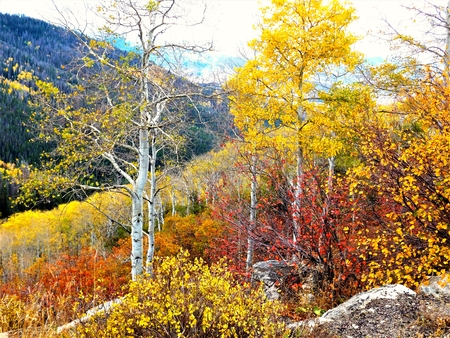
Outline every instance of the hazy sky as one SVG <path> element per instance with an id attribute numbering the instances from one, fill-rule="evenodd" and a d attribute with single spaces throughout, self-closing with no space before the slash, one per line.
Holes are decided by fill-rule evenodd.
<path id="1" fill-rule="evenodd" d="M 269 0 L 206 0 L 209 5 L 209 11 L 207 15 L 207 25 L 198 30 L 194 35 L 199 36 L 204 36 L 204 39 L 213 39 L 218 52 L 222 54 L 234 55 L 238 53 L 239 48 L 245 45 L 255 34 L 252 27 L 257 21 L 259 13 L 258 1 L 263 4 L 270 4 Z M 383 25 L 382 18 L 386 18 L 390 22 L 397 26 L 413 26 L 410 20 L 401 22 L 413 15 L 402 7 L 402 5 L 414 5 L 419 7 L 424 5 L 425 0 L 412 0 L 408 1 L 398 0 L 354 0 L 353 3 L 360 18 L 357 22 L 353 24 L 352 29 L 357 35 L 366 36 L 368 31 L 377 32 Z M 50 20 L 56 15 L 51 11 L 54 6 L 51 0 L 0 0 L 0 12 L 23 14 L 33 17 Z M 389 48 L 381 42 L 372 38 L 364 38 L 356 47 L 369 57 L 384 56 Z M 85 16 L 84 4 L 95 5 L 98 0 L 53 0 L 60 9 L 67 6 L 78 8 L 80 17 Z M 429 0 L 430 3 L 443 6 L 447 5 L 447 0 Z M 176 34 L 183 34 L 183 31 Z"/>

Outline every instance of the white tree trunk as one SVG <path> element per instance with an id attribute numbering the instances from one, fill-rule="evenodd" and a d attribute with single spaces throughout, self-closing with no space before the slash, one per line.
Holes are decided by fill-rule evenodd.
<path id="1" fill-rule="evenodd" d="M 252 155 L 251 161 L 252 161 L 250 168 L 251 176 L 251 193 L 250 210 L 250 214 L 247 244 L 246 270 L 248 272 L 249 272 L 253 264 L 254 243 L 253 234 L 256 224 L 256 215 L 257 193 L 256 159 L 256 155 Z"/>
<path id="2" fill-rule="evenodd" d="M 141 275 L 143 271 L 143 220 L 144 222 L 143 213 L 143 202 L 144 190 L 147 180 L 149 164 L 149 152 L 148 129 L 142 128 L 139 133 L 139 169 L 138 176 L 135 182 L 132 196 L 132 227 L 131 231 L 132 249 L 131 255 L 132 279 L 135 280 L 137 276 Z M 145 119 L 145 115 L 141 118 Z"/>
<path id="3" fill-rule="evenodd" d="M 297 111 L 297 138 L 296 161 L 297 159 L 296 168 L 296 177 L 295 181 L 293 185 L 293 194 L 294 198 L 293 205 L 293 230 L 292 234 L 293 244 L 296 245 L 298 237 L 300 222 L 299 223 L 300 215 L 301 203 L 302 187 L 302 183 L 304 171 L 304 158 L 303 149 L 299 138 L 301 134 L 301 131 L 305 122 L 306 124 L 307 117 L 305 109 L 300 105 Z M 303 99 L 303 68 L 302 68 L 299 75 L 299 83 L 298 87 L 300 95 L 300 103 Z"/>
<path id="4" fill-rule="evenodd" d="M 148 201 L 148 216 L 149 220 L 148 231 L 148 244 L 145 268 L 146 266 L 146 272 L 151 275 L 153 272 L 153 263 L 155 248 L 155 243 L 154 234 L 157 215 L 155 206 L 156 202 L 157 181 L 156 172 L 156 159 L 157 151 L 155 143 L 155 139 L 153 139 L 151 147 L 152 147 L 150 162 L 150 195 Z"/>
<path id="5" fill-rule="evenodd" d="M 450 72 L 450 0 L 448 0 L 448 2 L 446 10 L 447 11 L 446 16 L 446 42 L 444 58 L 444 63 L 445 71 L 447 72 L 447 76 Z"/>
<path id="6" fill-rule="evenodd" d="M 136 59 L 141 60 L 139 65 L 125 60 L 119 62 L 116 55 L 111 58 L 107 48 L 98 48 L 90 43 L 96 40 L 83 35 L 83 30 L 70 28 L 69 20 L 65 21 L 70 29 L 87 51 L 87 59 L 98 62 L 102 69 L 110 69 L 127 83 L 123 88 L 135 87 L 130 93 L 129 97 L 124 93 L 110 96 L 108 90 L 104 89 L 109 110 L 124 107 L 124 101 L 130 104 L 129 129 L 120 131 L 106 129 L 102 131 L 93 124 L 87 124 L 89 140 L 94 140 L 93 133 L 98 137 L 92 145 L 94 155 L 101 150 L 101 157 L 109 161 L 118 175 L 123 176 L 113 188 L 130 194 L 132 204 L 131 213 L 131 239 L 132 243 L 131 254 L 132 279 L 135 280 L 144 270 L 143 224 L 144 220 L 144 196 L 146 185 L 150 179 L 149 216 L 149 227 L 148 231 L 149 245 L 146 255 L 145 268 L 151 269 L 154 251 L 154 232 L 157 214 L 155 210 L 156 186 L 156 145 L 161 145 L 165 139 L 170 139 L 170 135 L 164 129 L 168 125 L 178 123 L 179 119 L 165 109 L 167 103 L 193 94 L 174 85 L 171 77 L 167 74 L 167 83 L 163 69 L 156 64 L 154 60 L 166 54 L 167 49 L 182 49 L 199 52 L 210 49 L 194 46 L 184 46 L 178 43 L 156 42 L 158 36 L 162 36 L 168 28 L 179 23 L 185 25 L 185 18 L 179 22 L 180 16 L 176 13 L 175 0 L 154 0 L 150 1 L 118 0 L 109 5 L 99 6 L 98 18 L 104 20 L 105 26 L 100 31 L 103 39 L 105 31 L 112 37 L 117 33 L 125 30 L 139 38 L 139 51 Z M 122 84 L 110 83 L 114 88 L 113 92 L 122 91 Z M 123 148 L 131 151 L 122 158 Z M 130 160 L 130 153 L 137 156 Z M 85 186 L 97 190 L 102 188 Z M 127 184 L 121 184 L 123 179 Z M 162 123 L 163 118 L 168 120 Z M 135 97 L 137 93 L 141 97 Z M 134 133 L 127 137 L 128 133 Z M 112 188 L 107 186 L 108 191 Z"/>
<path id="7" fill-rule="evenodd" d="M 175 216 L 176 214 L 176 198 L 174 189 L 172 187 L 171 195 L 172 211 L 172 216 Z"/>
<path id="8" fill-rule="evenodd" d="M 296 245 L 297 240 L 299 231 L 301 210 L 302 205 L 301 204 L 301 196 L 303 192 L 302 187 L 303 176 L 304 172 L 303 167 L 303 153 L 300 143 L 297 150 L 297 156 L 296 175 L 295 182 L 293 182 L 293 194 L 294 198 L 293 205 L 293 231 L 292 236 L 294 245 Z"/>

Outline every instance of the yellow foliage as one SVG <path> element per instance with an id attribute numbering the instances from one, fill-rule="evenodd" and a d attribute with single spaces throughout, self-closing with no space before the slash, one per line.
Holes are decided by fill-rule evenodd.
<path id="1" fill-rule="evenodd" d="M 216 193 L 215 188 L 220 182 L 222 178 L 221 173 L 229 173 L 234 164 L 238 161 L 238 151 L 233 144 L 227 142 L 219 151 L 213 151 L 198 157 L 186 165 L 182 177 L 171 177 L 165 176 L 161 186 L 170 185 L 173 189 L 165 189 L 160 192 L 161 198 L 165 204 L 172 204 L 174 201 L 180 204 L 188 198 L 190 193 L 195 192 L 199 199 L 207 203 L 215 198 Z"/>
<path id="2" fill-rule="evenodd" d="M 40 322 L 39 309 L 35 306 L 32 310 L 30 305 L 15 296 L 10 296 L 4 295 L 0 300 L 0 332 L 5 332 L 17 330 L 21 330 L 25 328 L 31 326 L 36 325 Z"/>
<path id="3" fill-rule="evenodd" d="M 360 55 L 351 50 L 351 45 L 358 39 L 347 31 L 347 27 L 355 18 L 353 8 L 345 6 L 336 1 L 326 1 L 316 0 L 310 1 L 276 0 L 269 7 L 262 9 L 263 19 L 259 28 L 260 37 L 250 42 L 249 46 L 255 51 L 255 58 L 236 70 L 236 75 L 229 79 L 227 86 L 231 90 L 230 101 L 230 111 L 236 117 L 234 121 L 246 140 L 256 149 L 270 146 L 295 152 L 301 149 L 328 157 L 334 156 L 342 151 L 344 145 L 336 137 L 336 127 L 329 117 L 324 104 L 319 102 L 318 95 L 319 89 L 317 76 L 328 74 L 331 69 L 350 69 L 359 62 Z"/>
<path id="4" fill-rule="evenodd" d="M 81 326 L 78 330 L 82 337 L 168 337 L 225 337 L 243 338 L 248 337 L 281 337 L 285 331 L 284 325 L 277 319 L 282 310 L 281 304 L 276 301 L 267 301 L 261 288 L 256 290 L 250 290 L 248 286 L 236 282 L 223 261 L 209 267 L 200 259 L 191 260 L 187 252 L 181 252 L 177 256 L 158 260 L 154 276 L 150 278 L 143 278 L 130 284 L 130 292 L 125 296 L 120 304 L 116 304 L 110 313 L 97 315 L 93 320 Z"/>
<path id="5" fill-rule="evenodd" d="M 360 152 L 366 158 L 365 175 L 372 181 L 371 186 L 385 202 L 383 220 L 383 231 L 370 232 L 367 238 L 361 239 L 361 245 L 368 247 L 372 254 L 368 264 L 369 272 L 362 279 L 370 286 L 388 283 L 402 283 L 409 286 L 417 286 L 428 275 L 441 274 L 450 269 L 450 254 L 448 226 L 450 222 L 450 135 L 450 110 L 448 98 L 450 94 L 449 80 L 446 73 L 436 73 L 429 69 L 427 76 L 419 81 L 417 86 L 400 93 L 400 100 L 390 109 L 396 113 L 388 115 L 384 120 L 367 121 L 357 132 L 361 139 Z"/>
<path id="6" fill-rule="evenodd" d="M 103 193 L 93 195 L 85 202 L 79 202 L 75 201 L 68 204 L 64 204 L 50 211 L 28 211 L 15 214 L 0 225 L 0 252 L 4 260 L 11 262 L 9 268 L 21 273 L 34 264 L 41 257 L 50 260 L 59 258 L 59 254 L 66 251 L 73 252 L 77 251 L 82 247 L 88 246 L 103 249 L 111 245 L 112 237 L 117 235 L 117 225 L 110 222 L 107 215 L 114 216 L 117 221 L 121 219 L 120 215 L 126 205 L 127 201 L 122 195 Z M 14 265 L 14 256 L 17 261 Z M 122 219 L 126 219 L 125 215 Z"/>

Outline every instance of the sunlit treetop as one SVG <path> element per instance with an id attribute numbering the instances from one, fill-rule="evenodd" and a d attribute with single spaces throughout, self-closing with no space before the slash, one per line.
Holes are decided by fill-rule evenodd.
<path id="1" fill-rule="evenodd" d="M 351 51 L 351 45 L 357 41 L 357 37 L 347 32 L 348 25 L 356 19 L 354 8 L 335 0 L 325 3 L 320 0 L 305 1 L 279 0 L 273 0 L 272 5 L 262 9 L 263 17 L 262 22 L 259 28 L 261 32 L 261 37 L 250 42 L 250 47 L 259 52 L 269 60 L 274 61 L 286 71 L 294 75 L 304 71 L 316 72 L 325 71 L 327 66 L 332 65 L 351 64 L 357 61 L 358 54 Z"/>
<path id="2" fill-rule="evenodd" d="M 357 37 L 347 31 L 348 25 L 356 19 L 354 7 L 335 1 L 325 2 L 318 0 L 306 1 L 274 0 L 271 5 L 262 9 L 263 18 L 261 24 L 257 27 L 260 33 L 259 37 L 248 44 L 256 56 L 236 71 L 236 75 L 229 79 L 228 85 L 231 91 L 231 112 L 235 117 L 235 124 L 247 140 L 259 145 L 267 144 L 268 139 L 284 147 L 295 149 L 307 147 L 314 135 L 324 134 L 317 131 L 318 125 L 323 123 L 324 109 L 320 95 L 320 91 L 326 91 L 339 77 L 355 67 L 362 59 L 360 54 L 352 50 L 352 45 L 357 41 Z M 324 143 L 323 137 L 320 143 Z"/>

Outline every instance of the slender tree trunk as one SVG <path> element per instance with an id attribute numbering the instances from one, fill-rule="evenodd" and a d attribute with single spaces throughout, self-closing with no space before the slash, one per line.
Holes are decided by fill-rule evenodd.
<path id="1" fill-rule="evenodd" d="M 297 111 L 297 138 L 296 161 L 296 177 L 293 183 L 293 194 L 294 198 L 293 205 L 293 228 L 292 237 L 294 246 L 298 245 L 297 244 L 298 236 L 300 224 L 299 222 L 300 218 L 301 203 L 302 187 L 302 183 L 304 172 L 304 158 L 303 149 L 300 140 L 301 129 L 302 129 L 307 117 L 306 116 L 306 112 L 301 103 Z M 299 83 L 298 87 L 300 95 L 300 103 L 303 99 L 303 68 L 301 68 L 299 74 Z"/>
<path id="2" fill-rule="evenodd" d="M 335 157 L 329 157 L 328 160 L 328 165 L 329 163 L 328 170 L 327 181 L 327 185 L 325 193 L 325 201 L 323 201 L 322 216 L 324 223 L 329 211 L 331 202 L 330 199 L 330 194 L 332 190 L 333 186 L 333 181 L 335 162 Z"/>
<path id="3" fill-rule="evenodd" d="M 159 233 L 160 232 L 164 223 L 164 210 L 165 208 L 160 197 L 158 199 L 157 197 L 158 205 L 157 203 L 158 207 L 155 211 L 157 216 L 156 216 L 158 228 Z"/>
<path id="4" fill-rule="evenodd" d="M 446 43 L 444 59 L 445 66 L 445 70 L 448 76 L 449 74 L 450 76 L 450 0 L 449 0 L 447 5 L 446 12 L 447 10 L 446 17 Z"/>
<path id="5" fill-rule="evenodd" d="M 143 219 L 144 221 L 143 212 L 143 202 L 144 190 L 147 180 L 149 164 L 149 138 L 148 140 L 149 133 L 147 128 L 141 128 L 139 132 L 139 169 L 138 176 L 135 182 L 131 198 L 132 200 L 132 225 L 131 230 L 132 250 L 131 255 L 132 279 L 135 280 L 137 276 L 141 275 L 143 271 Z M 142 120 L 145 121 L 145 114 L 143 111 L 142 116 Z"/>
<path id="6" fill-rule="evenodd" d="M 324 217 L 327 215 L 329 210 L 331 201 L 330 200 L 330 194 L 333 188 L 333 180 L 335 164 L 335 157 L 329 157 L 328 160 L 328 165 L 329 163 L 328 170 L 327 182 L 326 195 L 326 199 L 324 202 L 323 213 Z"/>
<path id="7" fill-rule="evenodd" d="M 149 226 L 147 234 L 148 241 L 148 245 L 146 258 L 145 271 L 150 277 L 153 273 L 153 264 L 152 266 L 154 255 L 155 242 L 154 237 L 154 224 L 152 228 L 151 222 L 149 222 Z M 148 202 L 148 216 L 150 220 L 151 218 L 151 204 L 152 203 Z"/>
<path id="8" fill-rule="evenodd" d="M 186 194 L 187 194 L 186 197 L 186 216 L 189 216 L 190 214 L 190 199 L 188 191 Z"/>
<path id="9" fill-rule="evenodd" d="M 293 183 L 293 197 L 294 199 L 292 204 L 293 208 L 293 212 L 292 216 L 293 220 L 293 230 L 292 234 L 293 244 L 296 245 L 298 237 L 299 230 L 300 224 L 300 215 L 301 215 L 300 211 L 302 206 L 301 203 L 302 194 L 303 192 L 302 187 L 304 171 L 303 168 L 304 164 L 303 151 L 300 144 L 298 144 L 297 153 L 296 175 L 295 179 Z"/>
<path id="10" fill-rule="evenodd" d="M 252 154 L 250 170 L 251 174 L 251 192 L 250 211 L 250 215 L 249 224 L 250 222 L 248 233 L 247 246 L 246 269 L 247 273 L 249 272 L 253 264 L 254 242 L 253 235 L 256 225 L 256 215 L 257 193 L 256 160 L 256 156 Z"/>
<path id="11" fill-rule="evenodd" d="M 150 162 L 150 194 L 148 202 L 149 206 L 148 207 L 149 220 L 148 233 L 148 246 L 146 260 L 146 272 L 151 275 L 153 272 L 153 262 L 155 246 L 154 233 L 155 229 L 156 217 L 157 217 L 155 209 L 157 187 L 156 186 L 157 182 L 156 177 L 156 156 L 157 152 L 155 143 L 155 139 L 153 137 L 151 146 L 152 148 Z"/>
<path id="12" fill-rule="evenodd" d="M 176 214 L 176 198 L 174 190 L 172 188 L 171 195 L 172 211 L 172 216 L 175 216 Z"/>
<path id="13" fill-rule="evenodd" d="M 132 219 L 131 238 L 132 242 L 131 257 L 131 267 L 132 279 L 136 281 L 136 277 L 142 274 L 143 270 L 143 245 L 142 241 L 143 219 L 143 211 L 142 200 L 135 191 L 133 193 L 131 198 L 132 200 Z"/>

